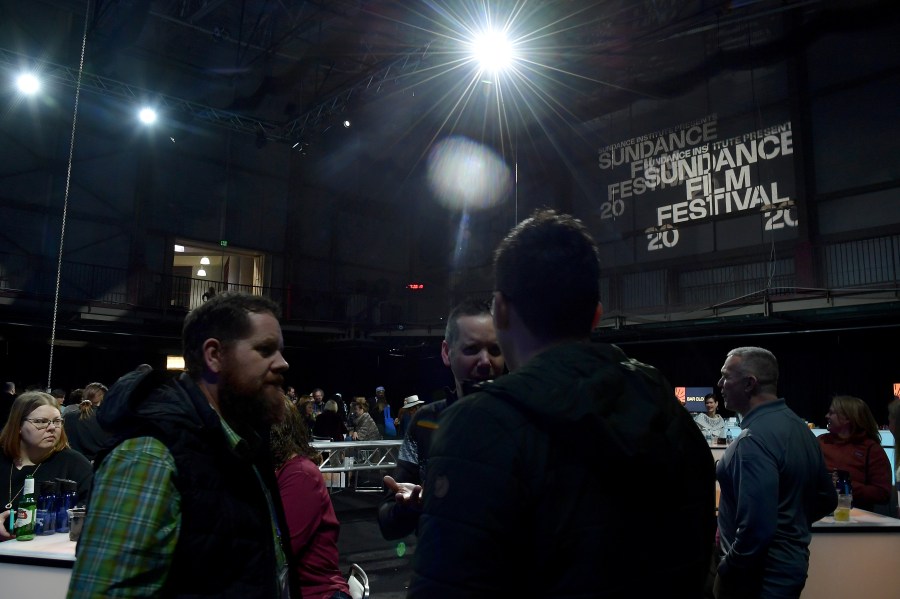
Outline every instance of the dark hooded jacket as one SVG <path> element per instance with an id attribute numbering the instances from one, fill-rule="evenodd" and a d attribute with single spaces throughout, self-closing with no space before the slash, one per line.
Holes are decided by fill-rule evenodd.
<path id="1" fill-rule="evenodd" d="M 232 451 L 218 416 L 196 384 L 185 374 L 176 380 L 166 381 L 157 371 L 135 371 L 124 376 L 110 389 L 98 414 L 98 422 L 117 439 L 111 447 L 128 438 L 151 436 L 164 443 L 173 456 L 176 466 L 175 484 L 181 496 L 181 529 L 164 593 L 168 597 L 276 597 L 276 560 L 268 501 L 260 485 L 260 478 L 264 479 L 275 507 L 281 531 L 287 531 L 267 442 L 248 434 Z M 108 453 L 107 449 L 96 456 L 95 471 Z"/>
<path id="2" fill-rule="evenodd" d="M 499 379 L 445 411 L 431 449 L 409 597 L 619 597 L 652 596 L 700 597 L 708 573 L 715 532 L 715 483 L 713 459 L 702 435 L 664 377 L 655 369 L 628 358 L 619 348 L 605 344 L 569 343 L 545 350 L 518 370 Z"/>

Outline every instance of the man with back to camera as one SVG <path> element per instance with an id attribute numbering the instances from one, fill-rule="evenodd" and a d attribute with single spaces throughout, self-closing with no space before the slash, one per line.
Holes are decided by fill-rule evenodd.
<path id="1" fill-rule="evenodd" d="M 721 491 L 718 516 L 720 561 L 714 587 L 718 599 L 771 597 L 778 598 L 798 598 L 804 588 L 808 569 L 811 524 L 834 510 L 837 503 L 836 491 L 815 436 L 805 423 L 776 394 L 779 375 L 777 359 L 770 351 L 757 347 L 739 347 L 728 352 L 718 383 L 727 408 L 742 415 L 740 434 L 729 446 L 715 468 Z"/>
<path id="2" fill-rule="evenodd" d="M 409 596 L 415 598 L 524 596 L 533 597 L 606 597 L 701 596 L 708 570 L 715 527 L 715 486 L 713 460 L 704 438 L 664 377 L 654 368 L 630 359 L 614 345 L 590 343 L 590 334 L 600 315 L 599 295 L 600 267 L 596 244 L 578 219 L 544 209 L 516 226 L 500 244 L 494 258 L 493 322 L 509 373 L 445 411 L 432 443 Z"/>
<path id="3" fill-rule="evenodd" d="M 103 426 L 118 438 L 114 448 L 96 458 L 93 490 L 67 597 L 186 596 L 288 598 L 287 565 L 282 538 L 286 530 L 268 444 L 268 424 L 280 419 L 283 408 L 283 374 L 289 368 L 285 359 L 277 305 L 267 298 L 241 293 L 220 293 L 188 313 L 182 329 L 186 373 L 167 382 L 159 372 L 137 370 L 121 377 L 108 393 L 98 417 Z"/>
<path id="4" fill-rule="evenodd" d="M 386 493 L 378 509 L 378 522 L 384 539 L 398 539 L 415 532 L 422 505 L 422 490 L 432 437 L 444 410 L 469 391 L 472 385 L 493 379 L 503 373 L 504 362 L 497 340 L 488 304 L 481 300 L 467 299 L 455 306 L 448 316 L 444 339 L 441 345 L 442 362 L 450 368 L 456 388 L 447 391 L 447 398 L 422 406 L 414 415 L 400 449 L 394 475 L 384 477 Z"/>

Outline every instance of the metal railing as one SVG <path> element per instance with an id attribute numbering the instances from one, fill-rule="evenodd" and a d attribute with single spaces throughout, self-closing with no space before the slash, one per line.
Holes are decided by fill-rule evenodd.
<path id="1" fill-rule="evenodd" d="M 750 256 L 740 263 L 699 267 L 689 264 L 625 273 L 604 273 L 601 284 L 605 314 L 610 318 L 652 319 L 674 314 L 704 311 L 724 315 L 743 306 L 801 299 L 855 297 L 862 302 L 876 294 L 900 297 L 900 234 L 875 238 L 821 245 L 811 248 L 812 273 L 797 273 L 796 261 L 790 256 L 772 260 L 765 256 Z M 427 330 L 438 337 L 443 331 L 448 292 L 434 289 L 424 293 L 396 289 L 377 293 L 335 289 L 316 289 L 292 284 L 284 287 L 242 285 L 147 271 L 136 272 L 102 265 L 63 261 L 60 282 L 60 312 L 80 312 L 103 309 L 140 313 L 145 322 L 156 312 L 162 317 L 181 318 L 190 309 L 201 304 L 210 287 L 216 292 L 239 290 L 270 297 L 282 306 L 284 321 L 290 325 L 327 327 L 342 335 L 410 329 Z M 28 301 L 45 304 L 54 300 L 57 262 L 48 257 L 0 252 L 0 296 L 15 298 L 23 311 Z M 489 297 L 490 289 L 480 293 Z"/>
<path id="2" fill-rule="evenodd" d="M 393 469 L 397 464 L 397 458 L 402 441 L 398 440 L 380 440 L 372 441 L 328 442 L 317 441 L 310 443 L 311 447 L 323 453 L 323 462 L 318 468 L 324 473 Z M 349 461 L 345 458 L 354 458 Z"/>

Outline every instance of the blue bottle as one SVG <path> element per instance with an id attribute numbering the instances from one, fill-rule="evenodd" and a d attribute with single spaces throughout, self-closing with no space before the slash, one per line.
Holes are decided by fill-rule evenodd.
<path id="1" fill-rule="evenodd" d="M 57 495 L 58 483 L 54 480 L 46 480 L 41 482 L 36 514 L 36 523 L 35 534 L 42 535 L 49 535 L 55 533 L 56 529 L 57 511 Z"/>
<path id="2" fill-rule="evenodd" d="M 69 533 L 69 518 L 67 510 L 73 508 L 76 503 L 76 499 L 77 485 L 76 481 L 65 479 L 56 479 L 59 485 L 59 489 L 56 503 L 57 507 L 56 530 L 57 533 Z"/>

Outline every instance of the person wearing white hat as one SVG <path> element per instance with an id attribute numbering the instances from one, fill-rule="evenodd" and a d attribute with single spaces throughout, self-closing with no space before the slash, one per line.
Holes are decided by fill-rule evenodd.
<path id="1" fill-rule="evenodd" d="M 410 409 L 414 407 L 425 403 L 424 401 L 419 399 L 417 395 L 412 395 L 405 398 L 404 399 L 403 409 Z"/>
<path id="2" fill-rule="evenodd" d="M 412 417 L 417 411 L 419 406 L 426 403 L 419 399 L 417 395 L 412 395 L 405 398 L 398 416 L 393 420 L 399 437 L 403 438 L 405 434 Z"/>

